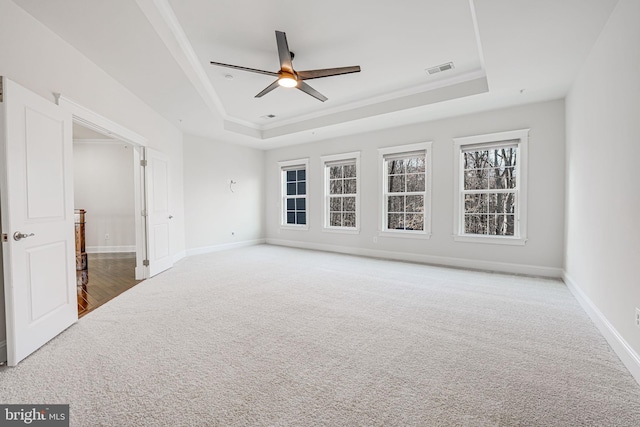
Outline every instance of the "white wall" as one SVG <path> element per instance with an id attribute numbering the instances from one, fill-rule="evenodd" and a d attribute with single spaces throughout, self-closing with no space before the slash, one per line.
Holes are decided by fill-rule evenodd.
<path id="1" fill-rule="evenodd" d="M 0 73 L 54 103 L 54 93 L 58 93 L 147 138 L 149 146 L 169 155 L 171 172 L 170 193 L 171 210 L 175 218 L 172 224 L 171 252 L 178 255 L 185 249 L 184 231 L 182 134 L 179 130 L 66 42 L 9 0 L 0 0 Z"/>
<path id="2" fill-rule="evenodd" d="M 133 148 L 127 144 L 117 141 L 98 143 L 84 143 L 76 140 L 73 149 L 74 171 L 74 208 L 86 210 L 85 221 L 85 243 L 87 252 L 135 252 L 134 184 L 134 169 Z M 110 239 L 104 238 L 107 233 Z"/>
<path id="3" fill-rule="evenodd" d="M 620 0 L 572 87 L 567 99 L 567 208 L 565 269 L 567 282 L 582 301 L 639 382 L 640 380 L 640 330 L 635 325 L 635 309 L 640 306 L 640 275 L 637 270 L 640 257 L 640 199 L 638 166 L 640 159 L 640 27 L 640 2 L 636 0 Z"/>
<path id="4" fill-rule="evenodd" d="M 171 178 L 169 193 L 172 212 L 175 218 L 172 222 L 171 252 L 175 258 L 185 254 L 184 222 L 182 134 L 178 129 L 72 47 L 9 0 L 0 0 L 0 74 L 16 82 L 54 103 L 54 93 L 59 93 L 68 98 L 147 138 L 149 146 L 167 154 L 170 158 Z M 0 319 L 0 331 L 4 331 L 4 321 Z M 3 293 L 0 293 L 0 305 L 4 305 Z"/>
<path id="5" fill-rule="evenodd" d="M 279 149 L 268 151 L 266 161 L 266 226 L 268 242 L 367 255 L 398 258 L 466 267 L 490 269 L 560 277 L 562 270 L 563 252 L 565 148 L 565 113 L 563 100 L 548 102 L 476 114 Z M 529 157 L 528 242 L 523 246 L 512 246 L 457 242 L 453 240 L 454 161 L 453 138 L 519 129 L 530 128 Z M 393 238 L 378 236 L 376 244 L 372 237 L 377 236 L 380 196 L 377 148 L 433 140 L 432 235 L 430 240 Z M 357 236 L 322 232 L 322 170 L 320 156 L 361 150 L 361 231 Z M 309 198 L 309 231 L 280 230 L 280 183 L 278 161 L 296 159 L 310 157 L 308 190 Z"/>
<path id="6" fill-rule="evenodd" d="M 218 142 L 193 136 L 185 135 L 184 142 L 185 177 L 185 204 L 187 253 L 192 254 L 206 252 L 235 246 L 260 242 L 263 237 L 264 217 L 263 213 L 264 177 L 264 151 Z M 236 181 L 231 192 L 230 180 Z"/>

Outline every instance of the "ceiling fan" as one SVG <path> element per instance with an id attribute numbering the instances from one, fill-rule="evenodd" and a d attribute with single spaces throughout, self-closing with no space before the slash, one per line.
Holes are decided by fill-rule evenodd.
<path id="1" fill-rule="evenodd" d="M 289 50 L 285 33 L 280 31 L 275 31 L 278 51 L 280 62 L 280 71 L 274 72 L 215 62 L 211 61 L 211 64 L 219 66 L 237 69 L 277 77 L 277 80 L 260 92 L 254 97 L 259 98 L 275 89 L 279 86 L 290 88 L 294 87 L 306 93 L 323 102 L 329 99 L 317 91 L 307 84 L 304 80 L 361 72 L 360 66 L 354 66 L 324 69 L 320 69 L 303 71 L 295 71 L 292 65 L 292 61 L 294 57 L 294 53 Z"/>

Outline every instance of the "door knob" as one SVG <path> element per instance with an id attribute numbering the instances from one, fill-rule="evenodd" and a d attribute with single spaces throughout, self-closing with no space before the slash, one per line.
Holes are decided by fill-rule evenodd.
<path id="1" fill-rule="evenodd" d="M 35 235 L 34 234 L 34 233 L 27 234 L 25 233 L 15 232 L 13 235 L 14 240 L 17 241 L 22 240 L 20 239 L 27 238 Z"/>
<path id="2" fill-rule="evenodd" d="M 171 215 L 169 215 L 168 219 L 172 219 L 174 217 Z"/>

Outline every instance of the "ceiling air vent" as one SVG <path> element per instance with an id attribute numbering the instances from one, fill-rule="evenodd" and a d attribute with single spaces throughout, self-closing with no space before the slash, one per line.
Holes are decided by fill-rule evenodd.
<path id="1" fill-rule="evenodd" d="M 451 62 L 449 62 L 444 64 L 430 68 L 426 70 L 429 75 L 431 75 L 442 72 L 450 70 L 454 68 L 454 64 Z"/>

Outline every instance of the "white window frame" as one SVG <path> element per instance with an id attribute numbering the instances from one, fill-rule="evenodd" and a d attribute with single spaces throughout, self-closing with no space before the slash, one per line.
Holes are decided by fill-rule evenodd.
<path id="1" fill-rule="evenodd" d="M 512 245 L 524 245 L 527 240 L 527 183 L 528 147 L 529 129 L 516 130 L 482 135 L 454 138 L 454 187 L 455 191 L 454 204 L 454 228 L 453 235 L 455 241 L 481 243 Z M 515 213 L 514 236 L 477 235 L 464 233 L 464 181 L 463 177 L 464 169 L 462 152 L 473 146 L 480 148 L 490 148 L 504 146 L 507 142 L 513 146 L 513 140 L 517 140 L 516 144 L 518 148 L 518 160 L 515 171 L 516 177 L 516 185 L 515 194 L 516 202 Z"/>
<path id="2" fill-rule="evenodd" d="M 431 236 L 431 222 L 432 214 L 431 210 L 432 202 L 432 141 L 382 148 L 378 149 L 379 178 L 380 198 L 379 204 L 380 208 L 379 213 L 379 230 L 378 235 L 382 237 L 414 238 L 423 239 L 429 239 Z M 417 152 L 425 152 L 425 180 L 424 203 L 424 230 L 395 230 L 387 229 L 387 198 L 388 186 L 386 162 L 386 158 L 393 156 L 398 156 Z"/>
<path id="3" fill-rule="evenodd" d="M 360 151 L 340 154 L 321 156 L 321 162 L 323 170 L 324 192 L 324 214 L 323 231 L 350 234 L 358 234 L 360 231 L 360 176 L 361 172 L 360 165 Z M 356 202 L 356 209 L 355 213 L 356 219 L 356 227 L 338 227 L 330 225 L 330 197 L 336 197 L 330 193 L 330 184 L 329 167 L 341 164 L 346 164 L 349 163 L 355 163 L 356 169 L 356 191 L 355 196 Z M 347 195 L 351 197 L 354 195 Z"/>
<path id="4" fill-rule="evenodd" d="M 280 209 L 280 228 L 283 229 L 305 231 L 309 229 L 310 211 L 309 196 L 309 158 L 284 161 L 278 162 L 281 186 Z M 306 172 L 306 194 L 304 195 L 305 201 L 305 210 L 306 224 L 288 224 L 286 221 L 286 202 L 287 198 L 286 177 L 286 171 L 294 169 L 301 169 L 304 168 Z M 296 198 L 300 198 L 300 196 L 296 196 Z"/>

